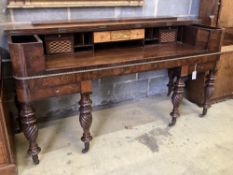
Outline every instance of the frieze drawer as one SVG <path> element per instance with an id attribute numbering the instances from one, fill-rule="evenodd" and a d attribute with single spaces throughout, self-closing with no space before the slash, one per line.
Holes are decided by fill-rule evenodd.
<path id="1" fill-rule="evenodd" d="M 109 42 L 111 41 L 111 37 L 110 32 L 95 32 L 94 35 L 94 43 L 98 43 Z"/>

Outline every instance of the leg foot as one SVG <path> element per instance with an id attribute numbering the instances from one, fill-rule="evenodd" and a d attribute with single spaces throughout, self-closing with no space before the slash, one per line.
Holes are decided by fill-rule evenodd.
<path id="1" fill-rule="evenodd" d="M 90 143 L 88 142 L 89 143 L 84 143 L 84 150 L 83 148 L 82 153 L 87 153 L 88 152 L 90 147 Z"/>
<path id="2" fill-rule="evenodd" d="M 40 161 L 39 160 L 38 155 L 34 155 L 36 156 L 32 156 L 33 163 L 36 165 L 38 165 Z"/>
<path id="3" fill-rule="evenodd" d="M 208 108 L 207 110 L 207 108 L 203 108 L 203 111 L 201 115 L 203 118 L 207 113 Z"/>
<path id="4" fill-rule="evenodd" d="M 171 127 L 175 126 L 176 122 L 176 118 L 174 117 L 172 117 L 172 119 L 168 126 Z"/>

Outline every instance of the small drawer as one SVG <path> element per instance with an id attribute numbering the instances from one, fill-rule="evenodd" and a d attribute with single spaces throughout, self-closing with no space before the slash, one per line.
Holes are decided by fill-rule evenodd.
<path id="1" fill-rule="evenodd" d="M 129 40 L 144 39 L 145 35 L 145 30 L 143 29 L 136 29 L 132 30 L 122 30 L 106 32 L 95 32 L 94 35 L 94 43 L 99 43 L 115 41 L 124 41 Z"/>
<path id="2" fill-rule="evenodd" d="M 94 43 L 98 43 L 109 42 L 111 41 L 110 32 L 95 32 L 94 35 Z"/>
<path id="3" fill-rule="evenodd" d="M 112 31 L 111 34 L 111 41 L 119 41 L 130 40 L 131 36 L 131 31 L 129 30 L 120 30 L 118 31 Z"/>
<path id="4" fill-rule="evenodd" d="M 131 30 L 131 34 L 130 39 L 134 40 L 135 39 L 144 39 L 145 37 L 145 29 L 134 29 L 136 30 Z"/>

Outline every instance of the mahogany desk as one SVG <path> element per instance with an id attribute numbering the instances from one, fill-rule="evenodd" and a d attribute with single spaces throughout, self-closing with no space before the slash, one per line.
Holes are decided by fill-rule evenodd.
<path id="1" fill-rule="evenodd" d="M 92 139 L 90 132 L 92 120 L 92 111 L 90 95 L 92 91 L 92 80 L 110 76 L 115 76 L 147 71 L 167 68 L 170 80 L 168 84 L 169 90 L 169 94 L 174 91 L 172 97 L 173 109 L 171 113 L 172 119 L 170 126 L 174 125 L 179 114 L 178 109 L 183 97 L 184 87 L 184 77 L 190 74 L 194 71 L 201 72 L 209 72 L 206 79 L 205 94 L 205 103 L 203 111 L 204 116 L 207 112 L 209 99 L 212 94 L 215 75 L 219 58 L 223 31 L 221 28 L 208 27 L 200 25 L 198 20 L 183 19 L 171 18 L 138 18 L 116 19 L 109 19 L 89 21 L 81 21 L 53 23 L 41 23 L 26 25 L 15 25 L 5 29 L 9 36 L 9 45 L 16 84 L 17 97 L 20 104 L 20 118 L 22 127 L 25 135 L 29 143 L 29 153 L 32 157 L 35 164 L 39 164 L 38 154 L 41 150 L 37 143 L 38 129 L 35 116 L 31 104 L 32 101 L 55 96 L 59 96 L 76 93 L 81 93 L 80 108 L 80 116 L 79 120 L 84 132 L 81 139 L 85 145 L 83 152 L 87 152 L 89 148 L 89 144 Z"/>

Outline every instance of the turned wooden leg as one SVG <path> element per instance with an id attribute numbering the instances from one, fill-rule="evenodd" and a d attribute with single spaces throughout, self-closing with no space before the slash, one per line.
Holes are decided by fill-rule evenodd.
<path id="1" fill-rule="evenodd" d="M 81 94 L 81 99 L 79 105 L 80 103 L 80 116 L 79 120 L 84 132 L 82 137 L 81 138 L 81 139 L 84 143 L 85 146 L 82 152 L 85 153 L 89 150 L 89 144 L 92 139 L 92 137 L 90 133 L 90 129 L 92 122 L 92 105 L 91 107 L 92 102 L 90 98 L 90 93 L 84 93 L 86 94 Z"/>
<path id="2" fill-rule="evenodd" d="M 210 106 L 210 100 L 214 92 L 215 75 L 215 71 L 211 70 L 207 76 L 205 83 L 204 98 L 203 111 L 201 117 L 205 116 L 207 113 L 208 109 Z"/>
<path id="3" fill-rule="evenodd" d="M 183 77 L 179 76 L 176 81 L 174 85 L 174 90 L 171 100 L 172 98 L 173 109 L 171 113 L 170 114 L 172 118 L 172 119 L 169 125 L 170 127 L 175 125 L 176 123 L 176 118 L 180 116 L 179 111 L 179 107 L 182 101 L 183 97 L 184 90 L 185 84 L 183 79 L 184 79 Z"/>
<path id="4" fill-rule="evenodd" d="M 168 91 L 167 96 L 171 96 L 170 95 L 174 89 L 174 83 L 175 73 L 174 69 L 168 69 L 168 73 L 169 81 L 167 85 L 168 89 Z"/>
<path id="5" fill-rule="evenodd" d="M 20 105 L 20 116 L 21 126 L 25 136 L 27 139 L 29 143 L 29 144 L 28 154 L 32 157 L 34 164 L 39 164 L 39 162 L 38 155 L 41 150 L 37 143 L 38 131 L 37 121 L 35 115 L 31 106 L 32 105 L 28 103 L 24 103 Z"/>
<path id="6" fill-rule="evenodd" d="M 81 151 L 84 153 L 88 152 L 90 146 L 90 142 L 92 139 L 91 132 L 90 134 L 90 129 L 92 122 L 92 102 L 90 98 L 91 92 L 91 82 L 89 81 L 83 81 L 85 82 L 81 82 L 81 98 L 79 103 L 80 105 L 80 115 L 79 119 L 81 126 L 83 129 L 83 135 L 80 140 L 84 142 L 84 149 Z"/>

